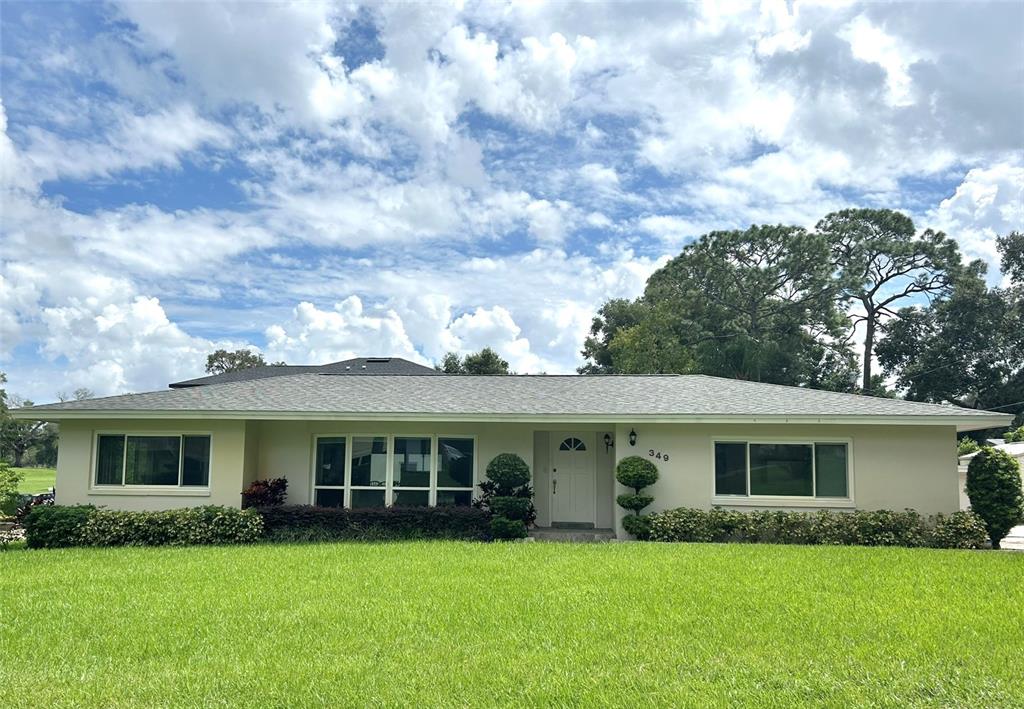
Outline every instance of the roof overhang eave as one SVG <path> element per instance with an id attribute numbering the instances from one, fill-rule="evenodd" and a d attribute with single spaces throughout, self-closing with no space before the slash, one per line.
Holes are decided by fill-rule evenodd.
<path id="1" fill-rule="evenodd" d="M 1008 426 L 1012 423 L 1013 415 L 990 412 L 961 416 L 949 414 L 943 415 L 806 415 L 686 414 L 677 415 L 616 413 L 612 414 L 537 414 L 469 413 L 347 412 L 268 411 L 127 410 L 50 409 L 15 409 L 10 413 L 16 419 L 53 421 L 91 419 L 201 420 L 206 419 L 247 420 L 427 421 L 451 422 L 579 423 L 633 424 L 638 423 L 707 423 L 887 425 L 955 425 L 959 432 Z"/>

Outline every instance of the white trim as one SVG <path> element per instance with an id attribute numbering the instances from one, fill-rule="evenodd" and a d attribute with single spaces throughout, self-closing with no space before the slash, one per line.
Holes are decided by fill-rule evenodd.
<path id="1" fill-rule="evenodd" d="M 393 506 L 394 491 L 428 491 L 428 506 L 437 506 L 437 491 L 469 492 L 474 497 L 478 481 L 479 451 L 478 435 L 473 434 L 447 433 L 443 434 L 427 433 L 350 433 L 316 433 L 312 438 L 309 504 L 315 504 L 317 489 L 343 489 L 343 506 L 350 509 L 352 505 L 352 492 L 356 490 L 383 491 L 385 507 Z M 430 452 L 429 487 L 394 486 L 395 438 L 430 439 Z M 471 440 L 473 445 L 472 483 L 470 487 L 437 486 L 439 439 L 456 439 Z M 355 438 L 366 439 L 382 438 L 386 440 L 385 486 L 355 486 L 351 485 L 353 442 Z M 317 448 L 319 440 L 325 438 L 344 439 L 346 451 L 344 479 L 344 485 L 316 485 Z"/>
<path id="2" fill-rule="evenodd" d="M 759 437 L 755 435 L 710 436 L 711 458 L 711 482 L 712 504 L 723 505 L 789 507 L 855 507 L 854 448 L 852 437 Z M 811 460 L 812 496 L 750 495 L 750 444 L 794 444 L 811 446 Z M 745 443 L 747 495 L 718 495 L 715 490 L 715 443 Z M 841 444 L 846 446 L 847 497 L 817 497 L 816 492 L 817 477 L 815 448 L 816 444 Z"/>
<path id="3" fill-rule="evenodd" d="M 12 416 L 17 419 L 54 421 L 78 419 L 227 420 L 239 419 L 252 420 L 352 421 L 435 422 L 499 422 L 597 424 L 620 423 L 626 420 L 639 423 L 790 424 L 897 425 L 957 426 L 958 432 L 1006 426 L 1012 422 L 1013 415 L 990 412 L 968 416 L 951 414 L 863 415 L 833 416 L 791 415 L 693 415 L 608 413 L 604 414 L 439 414 L 417 413 L 264 411 L 224 410 L 162 410 L 48 410 L 42 408 L 11 411 Z"/>
<path id="4" fill-rule="evenodd" d="M 191 496 L 209 496 L 213 474 L 214 446 L 214 436 L 212 431 L 150 430 L 134 431 L 128 432 L 122 429 L 97 429 L 92 432 L 92 447 L 87 494 L 131 495 L 136 494 L 142 495 L 159 494 Z M 179 441 L 178 479 L 177 485 L 126 485 L 127 437 L 177 437 Z M 209 455 L 207 477 L 207 484 L 203 486 L 183 486 L 184 436 L 204 436 L 209 438 Z M 122 458 L 122 466 L 121 485 L 96 483 L 98 471 L 98 440 L 100 436 L 120 436 L 124 438 Z"/>

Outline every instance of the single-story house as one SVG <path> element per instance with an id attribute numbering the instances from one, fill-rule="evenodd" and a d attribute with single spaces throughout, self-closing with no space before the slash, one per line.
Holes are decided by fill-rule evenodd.
<path id="1" fill-rule="evenodd" d="M 639 454 L 655 463 L 661 478 L 647 490 L 655 499 L 650 511 L 682 506 L 742 509 L 915 509 L 925 514 L 954 512 L 959 506 L 955 432 L 1009 425 L 1011 415 L 696 375 L 522 376 L 440 375 L 433 371 L 374 372 L 367 370 L 282 371 L 266 376 L 198 379 L 167 390 L 37 406 L 15 411 L 15 417 L 60 422 L 56 493 L 58 504 L 89 503 L 124 509 L 157 509 L 200 504 L 240 505 L 240 491 L 254 479 L 287 477 L 289 503 L 357 507 L 391 505 L 469 505 L 489 461 L 504 451 L 519 454 L 532 468 L 539 525 L 610 529 L 624 536 L 616 495 L 625 492 L 612 475 L 618 459 Z"/>

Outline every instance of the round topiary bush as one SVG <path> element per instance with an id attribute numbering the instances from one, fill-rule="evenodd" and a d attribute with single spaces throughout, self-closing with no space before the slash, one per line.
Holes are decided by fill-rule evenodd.
<path id="1" fill-rule="evenodd" d="M 526 462 L 519 456 L 513 453 L 501 453 L 489 462 L 486 469 L 486 476 L 498 486 L 499 490 L 506 490 L 527 485 L 531 479 L 530 469 Z"/>
<path id="2" fill-rule="evenodd" d="M 504 540 L 511 540 L 525 538 L 527 534 L 526 524 L 520 520 L 515 520 L 502 516 L 494 516 L 491 520 L 491 529 L 492 535 L 495 539 Z"/>
<path id="3" fill-rule="evenodd" d="M 651 531 L 651 520 L 650 516 L 644 515 L 631 515 L 623 518 L 623 528 L 630 534 L 640 540 L 649 540 Z"/>
<path id="4" fill-rule="evenodd" d="M 638 495 L 642 488 L 654 484 L 658 478 L 658 471 L 656 466 L 650 461 L 639 456 L 631 456 L 621 459 L 616 468 L 616 479 L 620 484 L 633 489 Z"/>
<path id="5" fill-rule="evenodd" d="M 1024 520 L 1024 493 L 1022 489 L 1020 469 L 1016 460 L 1004 451 L 984 447 L 971 461 L 968 467 L 966 481 L 966 491 L 971 503 L 971 508 L 984 522 L 994 549 L 998 549 L 1000 540 L 1008 533 L 1010 529 Z"/>
<path id="6" fill-rule="evenodd" d="M 534 508 L 532 500 L 528 497 L 499 496 L 490 499 L 490 508 L 494 515 L 525 522 L 530 521 Z"/>
<path id="7" fill-rule="evenodd" d="M 616 501 L 619 506 L 625 509 L 637 512 L 651 504 L 654 500 L 654 496 L 638 494 L 624 494 L 618 496 Z"/>

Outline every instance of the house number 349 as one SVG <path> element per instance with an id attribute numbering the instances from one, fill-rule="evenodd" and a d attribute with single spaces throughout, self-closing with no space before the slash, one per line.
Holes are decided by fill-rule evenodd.
<path id="1" fill-rule="evenodd" d="M 649 449 L 648 453 L 650 457 L 666 461 L 666 463 L 669 459 L 669 454 L 664 452 L 664 454 L 660 451 L 656 451 L 653 449 Z"/>

